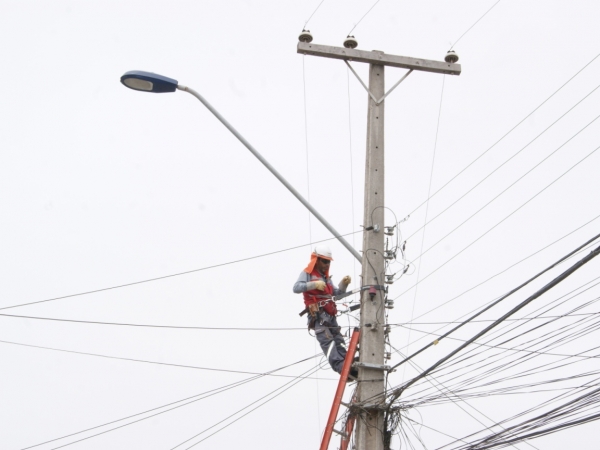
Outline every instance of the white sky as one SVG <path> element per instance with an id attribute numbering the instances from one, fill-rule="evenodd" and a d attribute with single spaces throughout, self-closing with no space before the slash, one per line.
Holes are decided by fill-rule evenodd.
<path id="1" fill-rule="evenodd" d="M 197 100 L 185 93 L 150 95 L 126 89 L 118 80 L 127 70 L 146 70 L 172 77 L 202 93 L 298 190 L 306 194 L 308 177 L 311 203 L 342 233 L 361 230 L 367 94 L 341 62 L 296 54 L 297 35 L 319 2 L 248 1 L 5 1 L 0 1 L 0 108 L 1 308 L 145 280 L 306 245 L 291 251 L 144 284 L 4 310 L 0 313 L 93 321 L 203 327 L 302 328 L 302 299 L 290 289 L 309 259 L 309 242 L 331 237 L 306 210 Z M 20 449 L 126 417 L 244 379 L 247 375 L 120 360 L 13 345 L 8 342 L 163 363 L 262 373 L 320 353 L 306 330 L 262 331 L 186 330 L 66 323 L 0 316 L 0 448 Z M 486 150 L 598 54 L 600 3 L 592 0 L 501 1 L 455 46 L 464 73 L 445 79 L 432 183 L 433 192 Z M 413 312 L 415 269 L 390 287 L 390 298 L 399 297 L 389 316 L 390 324 L 410 321 L 587 223 L 560 242 L 420 320 L 429 322 L 452 321 L 512 288 L 599 232 L 598 151 L 419 285 Z M 595 122 L 455 232 L 446 235 L 598 116 L 600 92 L 595 92 L 495 174 L 426 228 L 425 250 L 444 238 L 417 263 L 422 279 L 474 241 L 600 145 L 600 122 Z M 427 197 L 443 76 L 414 72 L 386 101 L 386 204 L 400 219 L 412 214 L 402 227 L 409 260 L 419 257 L 425 208 L 414 211 Z M 442 61 L 447 50 L 495 1 L 456 0 L 404 1 L 381 0 L 354 31 L 361 49 Z M 316 448 L 336 389 L 335 374 L 327 367 L 306 380 L 194 448 Z M 265 395 L 292 378 L 267 377 L 210 398 L 72 445 L 73 449 L 170 449 Z M 428 204 L 430 220 L 523 147 L 599 84 L 600 57 Z M 339 45 L 374 1 L 326 0 L 308 24 L 317 44 Z M 429 426 L 459 438 L 482 426 L 453 404 L 423 408 L 421 419 Z M 583 450 L 597 448 L 591 424 L 533 441 L 535 447 L 554 450 L 569 444 Z M 511 415 L 535 398 L 473 400 L 485 425 Z M 332 240 L 334 281 L 361 272 L 349 252 Z M 599 271 L 600 262 L 593 261 L 536 306 L 593 279 Z M 416 361 L 425 368 L 458 345 L 446 340 Z M 555 271 L 486 318 L 496 318 L 559 272 Z M 427 449 L 450 442 L 445 436 L 422 429 Z M 409 335 L 398 327 L 391 335 L 394 347 L 405 348 Z M 295 376 L 313 367 L 318 358 L 278 373 Z M 35 448 L 52 449 L 95 433 L 88 432 Z M 574 354 L 592 345 L 577 342 L 555 351 Z M 386 69 L 389 88 L 405 71 Z M 392 376 L 392 385 L 414 373 L 400 370 Z M 482 327 L 474 324 L 460 335 L 464 340 Z M 367 66 L 355 63 L 356 70 L 366 79 Z M 306 96 L 308 167 L 306 146 L 304 92 Z M 414 351 L 431 337 L 410 346 Z M 423 335 L 412 331 L 412 342 Z"/>

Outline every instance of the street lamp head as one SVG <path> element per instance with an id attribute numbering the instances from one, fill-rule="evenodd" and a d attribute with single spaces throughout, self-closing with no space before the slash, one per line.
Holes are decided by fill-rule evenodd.
<path id="1" fill-rule="evenodd" d="M 128 71 L 120 79 L 122 84 L 131 89 L 141 91 L 157 93 L 173 92 L 177 89 L 178 81 L 164 76 L 149 72 L 141 71 Z"/>

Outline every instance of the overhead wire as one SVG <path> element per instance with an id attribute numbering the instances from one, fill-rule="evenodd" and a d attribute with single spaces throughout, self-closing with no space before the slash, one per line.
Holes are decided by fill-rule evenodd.
<path id="1" fill-rule="evenodd" d="M 307 244 L 303 244 L 297 246 L 240 259 L 227 262 L 204 267 L 187 271 L 146 279 L 128 283 L 87 291 L 36 301 L 2 307 L 0 309 L 2 310 L 54 301 L 69 298 L 97 293 L 117 289 L 156 281 L 175 277 L 216 268 L 247 261 L 302 248 L 307 246 Z M 312 244 L 330 241 L 337 238 L 333 237 L 313 242 Z M 363 232 L 363 230 L 358 230 L 353 232 L 340 235 L 344 237 L 354 234 Z"/>
<path id="2" fill-rule="evenodd" d="M 375 7 L 381 0 L 376 0 L 375 2 L 367 11 L 359 20 L 357 23 L 355 23 L 351 30 L 348 33 L 349 36 L 352 32 L 362 21 Z"/>
<path id="3" fill-rule="evenodd" d="M 574 252 L 571 256 L 564 260 L 566 261 L 573 258 L 574 257 L 582 252 L 586 249 L 587 249 L 587 246 L 580 246 L 581 250 Z M 464 317 L 468 316 L 470 314 L 474 314 L 478 311 L 479 311 L 481 307 L 478 307 L 474 309 L 461 316 L 461 318 Z M 433 331 L 433 333 L 435 333 L 439 336 L 439 332 L 447 326 L 448 325 L 445 325 Z M 487 303 L 482 306 L 484 308 L 488 306 L 494 302 L 500 297 L 497 298 Z M 425 338 L 427 336 L 424 336 L 414 341 L 413 343 L 415 343 Z M 463 321 L 459 321 L 461 322 L 455 322 L 459 324 L 464 323 L 464 321 Z M 418 317 L 422 317 L 422 316 L 427 314 L 428 312 L 427 312 Z M 508 322 L 511 319 L 507 319 Z M 437 309 L 438 308 L 434 308 L 434 310 Z M 433 310 L 428 311 L 430 312 L 433 311 Z M 499 330 L 502 328 L 500 326 Z M 532 318 L 529 319 L 532 320 Z M 585 283 L 588 284 L 590 283 Z M 444 302 L 447 303 L 449 302 Z"/>
<path id="4" fill-rule="evenodd" d="M 578 296 L 596 286 L 600 283 L 597 282 L 591 286 L 586 287 L 586 289 L 575 294 L 572 293 L 600 279 L 600 275 L 584 285 L 573 290 L 559 297 L 548 305 L 539 307 L 535 312 L 541 311 L 538 315 L 546 314 L 549 310 L 553 309 L 571 299 Z M 444 371 L 448 372 L 453 366 L 459 365 L 463 362 L 483 353 L 472 346 L 471 348 L 462 353 L 462 356 L 451 364 L 445 366 L 436 371 L 438 379 L 446 375 L 443 375 Z M 512 331 L 523 324 L 507 324 L 499 326 L 495 331 L 490 332 L 488 335 L 488 340 L 483 343 L 488 344 L 494 340 L 494 334 L 500 337 L 506 336 L 507 332 L 506 327 L 512 327 Z M 507 363 L 504 362 L 500 363 L 502 357 L 498 362 L 497 370 L 504 370 L 508 368 Z M 463 368 L 468 371 L 469 375 L 471 378 L 474 370 L 471 363 Z M 487 358 L 484 362 L 484 366 L 488 366 L 495 362 Z M 457 369 L 452 369 L 449 374 L 457 372 Z M 522 336 L 533 330 L 530 330 L 520 334 Z M 504 341 L 499 344 L 502 345 L 509 341 Z M 570 358 L 577 355 L 570 355 L 566 358 Z M 552 307 L 552 303 L 556 303 L 560 302 L 556 305 Z M 502 377 L 506 380 L 506 375 Z M 505 353 L 508 351 L 506 350 L 501 353 Z M 550 321 L 554 321 L 558 319 L 553 319 Z M 445 380 L 446 384 L 449 380 Z M 575 311 L 573 310 L 568 313 Z M 578 310 L 579 308 L 574 309 Z"/>
<path id="5" fill-rule="evenodd" d="M 581 389 L 579 385 L 577 385 L 569 389 L 565 394 L 561 394 L 561 396 L 567 395 L 571 392 L 576 392 Z M 555 380 L 545 381 L 541 383 L 539 382 L 532 384 L 528 384 L 529 387 L 530 386 L 538 385 L 550 382 L 555 382 L 560 381 L 562 380 L 559 379 Z M 505 375 L 507 370 L 505 366 L 502 366 L 501 371 L 502 369 L 502 381 L 506 381 L 506 377 Z M 579 374 L 575 376 L 576 377 L 594 375 L 594 373 L 589 373 L 583 375 Z M 464 394 L 460 394 L 457 398 L 457 400 L 465 399 L 464 398 Z M 482 394 L 486 396 L 490 395 L 490 392 L 484 392 L 486 393 L 482 393 L 478 394 L 478 396 Z M 506 393 L 506 389 L 501 390 L 503 391 L 498 391 L 497 394 L 499 394 Z M 574 379 L 574 377 L 568 377 L 567 378 L 563 378 L 563 380 L 568 379 Z M 432 397 L 431 397 L 434 401 L 436 397 L 440 397 L 436 393 L 436 396 Z M 506 421 L 506 420 L 499 422 L 498 423 L 498 424 L 502 424 L 507 422 Z M 544 373 L 549 369 L 545 368 L 544 368 L 542 373 Z M 523 388 L 527 386 L 527 385 L 520 386 L 522 387 L 517 386 L 517 388 Z M 418 404 L 423 405 L 423 402 L 417 399 L 420 403 Z M 597 376 L 598 372 L 598 371 L 594 372 Z M 456 438 L 454 442 L 455 442 L 459 441 Z M 543 339 L 543 335 L 542 337 L 538 338 L 539 339 Z M 535 408 L 539 409 L 539 405 Z M 404 404 L 405 406 L 406 404 L 406 399 Z M 546 404 L 550 404 L 547 401 Z M 464 443 L 464 439 L 460 439 L 463 441 Z M 455 393 L 456 391 L 452 388 Z M 556 399 L 552 401 L 557 401 Z M 448 444 L 444 446 L 445 448 Z M 590 383 L 587 384 L 591 384 L 591 381 Z M 480 431 L 483 432 L 484 430 Z"/>
<path id="6" fill-rule="evenodd" d="M 306 28 L 307 25 L 312 18 L 319 9 L 324 2 L 326 0 L 321 0 L 317 7 L 315 9 L 306 21 L 303 26 L 303 28 Z"/>
<path id="7" fill-rule="evenodd" d="M 220 393 L 258 379 L 267 374 L 272 373 L 315 358 L 321 355 L 316 355 L 273 370 L 260 375 L 251 377 L 213 389 L 173 402 L 138 413 L 92 427 L 76 432 L 26 447 L 20 450 L 28 450 L 46 444 L 60 440 L 110 425 L 161 409 L 191 400 L 192 402 L 204 399 L 205 397 L 195 400 L 197 398 L 207 394 Z M 129 423 L 100 433 L 95 436 L 124 427 L 137 422 L 141 420 L 145 420 L 159 414 L 170 411 L 179 407 L 184 406 L 190 403 L 186 403 L 176 407 Z"/>
<path id="8" fill-rule="evenodd" d="M 240 413 L 255 404 L 268 397 L 268 399 L 254 408 L 237 418 L 218 430 L 186 448 L 187 450 L 195 446 L 235 423 L 266 404 L 296 385 L 303 380 L 297 379 L 288 382 L 256 400 L 252 402 L 223 419 L 219 421 L 191 437 L 171 448 L 170 450 L 174 450 L 208 431 Z M 321 363 L 314 369 L 310 369 L 304 372 L 303 375 L 310 374 L 310 372 L 315 372 L 321 368 Z M 277 391 L 281 391 L 276 394 Z"/>
<path id="9" fill-rule="evenodd" d="M 600 253 L 600 245 L 588 255 L 580 260 L 575 264 L 555 278 L 550 282 L 513 308 L 491 324 L 476 334 L 471 338 L 417 376 L 402 385 L 399 389 L 395 390 L 393 396 L 396 398 L 406 389 L 441 365 L 460 352 L 470 344 L 494 328 L 499 324 L 502 323 L 505 318 L 509 317 L 527 305 L 540 296 L 560 283 L 590 261 Z"/>
<path id="10" fill-rule="evenodd" d="M 439 129 L 441 118 L 445 81 L 446 76 L 442 75 L 442 85 L 441 89 L 436 128 L 431 164 L 429 181 L 427 194 L 427 198 L 430 198 L 431 190 L 432 186 L 436 152 L 439 133 Z M 410 320 L 413 320 L 417 295 L 419 286 L 418 281 L 419 281 L 422 264 L 422 258 L 421 263 L 418 265 L 416 278 L 417 282 L 415 286 L 411 310 Z M 425 211 L 425 215 L 420 247 L 419 254 L 422 256 L 425 239 L 425 234 L 429 210 L 429 203 L 427 200 Z M 411 331 L 409 330 L 407 338 L 407 349 L 410 344 Z M 405 373 L 406 368 L 405 366 L 403 373 L 403 378 Z"/>
<path id="11" fill-rule="evenodd" d="M 573 75 L 557 89 L 529 113 L 518 122 L 489 147 L 446 182 L 439 188 L 428 198 L 418 205 L 409 215 L 413 215 L 418 209 L 425 205 L 428 201 L 439 193 L 474 164 L 503 140 L 536 112 L 559 92 L 593 63 L 600 55 L 600 52 L 595 56 Z"/>
<path id="12" fill-rule="evenodd" d="M 444 334 L 437 339 L 438 342 L 464 326 L 465 324 L 478 317 L 518 291 L 560 264 L 567 260 L 583 248 L 600 238 L 600 234 L 598 234 L 581 245 L 543 270 L 511 290 L 479 311 Z M 419 351 L 415 352 L 399 363 L 393 366 L 391 370 L 410 360 L 435 344 L 432 342 L 423 347 Z"/>
<path id="13" fill-rule="evenodd" d="M 573 355 L 566 355 L 560 360 L 541 365 L 538 363 L 530 369 L 509 376 L 508 370 L 524 363 L 533 358 L 545 354 L 541 352 L 533 352 L 528 355 L 520 356 L 514 353 L 507 353 L 514 350 L 523 350 L 523 348 L 504 349 L 499 354 L 505 353 L 507 355 L 495 360 L 495 361 L 488 356 L 479 361 L 483 364 L 479 368 L 473 367 L 473 363 L 463 366 L 462 369 L 468 375 L 468 379 L 460 378 L 460 373 L 455 369 L 448 371 L 454 366 L 460 366 L 461 363 L 478 355 L 483 355 L 484 351 L 471 347 L 471 350 L 467 350 L 459 359 L 450 364 L 436 371 L 436 375 L 437 379 L 443 378 L 445 383 L 451 383 L 453 379 L 459 380 L 459 384 L 450 385 L 452 390 L 456 392 L 468 385 L 472 385 L 477 380 L 481 380 L 490 376 L 495 372 L 502 373 L 496 381 L 486 383 L 482 386 L 488 385 L 499 382 L 504 383 L 516 377 L 531 376 L 538 372 L 546 374 L 553 370 L 563 367 L 562 361 L 566 361 L 572 358 L 576 358 L 600 347 L 598 346 L 585 350 Z M 545 348 L 549 350 L 558 346 L 548 341 L 548 334 L 536 338 L 539 342 L 544 344 Z M 493 369 L 481 374 L 477 375 L 476 371 L 494 364 Z M 586 359 L 594 359 L 589 355 L 584 358 L 565 365 L 582 362 Z M 569 328 L 563 327 L 559 331 L 562 335 L 569 332 Z M 512 362 L 502 361 L 515 356 L 517 359 Z M 534 330 L 530 329 L 523 332 L 518 336 L 522 336 Z M 448 379 L 447 375 L 453 375 L 453 378 Z M 521 347 L 527 343 L 518 345 L 515 347 Z M 495 338 L 488 338 L 488 343 Z M 412 396 L 419 393 L 412 392 Z M 532 344 L 528 346 L 532 349 Z M 489 354 L 489 350 L 484 352 Z M 505 331 L 499 338 L 506 333 Z M 569 337 L 573 338 L 572 333 Z M 503 345 L 502 341 L 499 345 Z M 543 346 L 540 350 L 544 350 Z"/>
<path id="14" fill-rule="evenodd" d="M 305 138 L 306 173 L 307 193 L 308 203 L 310 203 L 310 195 L 309 156 L 308 133 L 307 105 L 306 94 L 306 86 L 305 63 L 306 55 L 303 55 L 302 62 L 303 86 L 304 114 Z M 310 241 L 309 247 L 312 247 L 312 231 L 311 218 L 312 214 L 309 210 L 308 215 L 309 241 Z"/>
<path id="15" fill-rule="evenodd" d="M 473 28 L 493 9 L 495 8 L 495 6 L 502 0 L 498 0 L 481 16 L 454 42 L 450 49 L 451 51 L 457 43 Z"/>
<path id="16" fill-rule="evenodd" d="M 103 325 L 122 326 L 144 328 L 180 329 L 181 330 L 200 330 L 223 331 L 306 331 L 306 327 L 295 327 L 285 328 L 281 327 L 277 328 L 260 328 L 238 327 L 214 327 L 192 326 L 161 325 L 153 324 L 143 324 L 116 322 L 96 321 L 60 318 L 46 317 L 22 315 L 4 314 L 0 313 L 0 317 L 16 318 L 51 321 L 75 323 L 86 324 Z"/>
<path id="17" fill-rule="evenodd" d="M 154 414 L 120 426 L 98 433 L 97 434 L 80 439 L 54 448 L 51 450 L 55 450 L 69 446 L 74 444 L 80 442 L 93 438 L 124 427 L 132 424 L 137 423 L 142 421 L 179 408 L 183 406 L 186 406 L 199 400 L 205 399 L 201 397 L 201 399 L 193 400 L 189 402 Z M 26 450 L 25 448 L 21 450 Z"/>
<path id="18" fill-rule="evenodd" d="M 593 93 L 600 88 L 600 84 L 582 98 L 567 111 L 519 150 L 494 169 L 458 198 L 440 212 L 420 228 L 413 233 L 409 238 L 413 236 L 422 228 L 426 225 L 432 222 L 442 215 L 478 187 L 492 175 L 527 148 L 557 123 L 566 116 Z M 489 204 L 505 192 L 515 184 L 530 173 L 554 154 L 593 123 L 598 117 L 595 118 L 560 146 L 522 175 L 488 203 L 480 209 L 484 209 Z M 471 219 L 471 215 L 465 222 Z M 480 212 L 478 211 L 473 216 Z M 448 235 L 452 233 L 451 231 Z"/>
<path id="19" fill-rule="evenodd" d="M 454 393 L 440 382 L 436 380 L 432 377 L 429 376 L 425 378 L 439 393 L 447 398 L 456 406 L 480 424 L 492 431 L 488 426 L 474 416 L 465 409 L 457 402 L 453 400 L 444 390 L 449 391 L 448 392 L 452 394 Z M 495 421 L 479 410 L 464 400 L 463 401 L 464 403 L 481 415 L 490 421 L 495 422 Z M 424 371 L 414 361 L 410 361 L 411 366 L 412 365 L 420 371 Z M 404 357 L 406 357 L 400 353 L 400 351 L 392 347 L 394 351 Z M 435 384 L 442 386 L 443 390 Z"/>
<path id="20" fill-rule="evenodd" d="M 600 146 L 594 149 L 552 181 L 510 213 L 505 216 L 498 222 L 462 249 L 424 277 L 418 282 L 421 283 L 442 268 L 476 243 L 523 208 L 570 172 L 576 167 L 600 149 Z M 404 291 L 395 298 L 396 299 L 403 295 L 412 289 L 416 285 L 414 285 Z"/>
<path id="21" fill-rule="evenodd" d="M 592 313 L 571 314 L 567 315 L 553 316 L 525 317 L 521 318 L 507 318 L 505 322 L 544 319 L 565 318 L 581 316 L 585 316 L 600 315 L 600 312 L 590 312 Z M 393 326 L 401 327 L 405 328 L 409 328 L 408 324 L 409 325 L 442 325 L 459 324 L 463 321 L 452 321 L 430 322 L 416 322 L 406 322 L 391 324 L 388 325 Z M 473 320 L 468 323 L 470 324 L 492 322 L 495 320 L 493 319 L 482 319 L 480 320 Z"/>
<path id="22" fill-rule="evenodd" d="M 596 220 L 600 219 L 600 214 L 599 214 L 573 230 L 541 248 L 493 275 L 481 282 L 471 287 L 441 304 L 425 312 L 414 319 L 412 323 L 416 320 L 429 314 L 461 297 L 467 293 L 481 286 L 491 280 L 513 268 L 525 261 L 547 249 L 575 233 Z"/>
<path id="23" fill-rule="evenodd" d="M 460 228 L 506 192 L 551 157 L 596 121 L 600 118 L 600 114 L 590 122 L 544 158 L 495 196 L 449 232 L 437 241 L 426 250 L 420 253 L 420 254 L 415 260 L 419 259 L 437 245 Z M 599 84 L 597 88 L 600 88 Z"/>
<path id="24" fill-rule="evenodd" d="M 219 372 L 228 373 L 247 374 L 263 376 L 267 372 L 256 372 L 236 370 L 214 368 L 197 366 L 154 361 L 131 358 L 121 357 L 94 353 L 63 349 L 45 346 L 36 345 L 4 340 L 0 340 L 0 343 L 26 347 L 60 352 L 81 355 L 98 357 L 102 358 L 141 363 L 183 368 Z M 296 376 L 288 375 L 269 375 L 270 376 L 289 378 L 296 378 Z M 321 378 L 327 380 L 337 381 L 336 379 L 330 378 Z M 319 356 L 318 354 L 311 358 Z"/>

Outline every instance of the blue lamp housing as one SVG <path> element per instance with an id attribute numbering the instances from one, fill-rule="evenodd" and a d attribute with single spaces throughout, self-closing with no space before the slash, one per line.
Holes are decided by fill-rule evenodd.
<path id="1" fill-rule="evenodd" d="M 173 92 L 177 89 L 178 81 L 164 76 L 149 72 L 141 71 L 127 71 L 120 79 L 122 84 L 131 89 L 141 91 L 157 93 Z"/>

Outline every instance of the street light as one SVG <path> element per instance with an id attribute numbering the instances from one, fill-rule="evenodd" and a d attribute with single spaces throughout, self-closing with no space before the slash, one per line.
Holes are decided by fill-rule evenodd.
<path id="1" fill-rule="evenodd" d="M 121 76 L 121 82 L 127 87 L 134 90 L 157 93 L 174 92 L 178 87 L 178 82 L 176 80 L 153 73 L 141 71 L 130 71 Z"/>
<path id="2" fill-rule="evenodd" d="M 192 89 L 183 85 L 179 85 L 177 80 L 149 72 L 141 71 L 128 71 L 121 78 L 121 83 L 131 89 L 139 91 L 157 93 L 174 92 L 178 89 L 189 93 L 198 99 L 253 155 L 310 211 L 338 240 L 343 245 L 348 249 L 359 262 L 362 262 L 362 257 L 332 226 L 272 165 L 217 111 L 198 93 Z"/>

